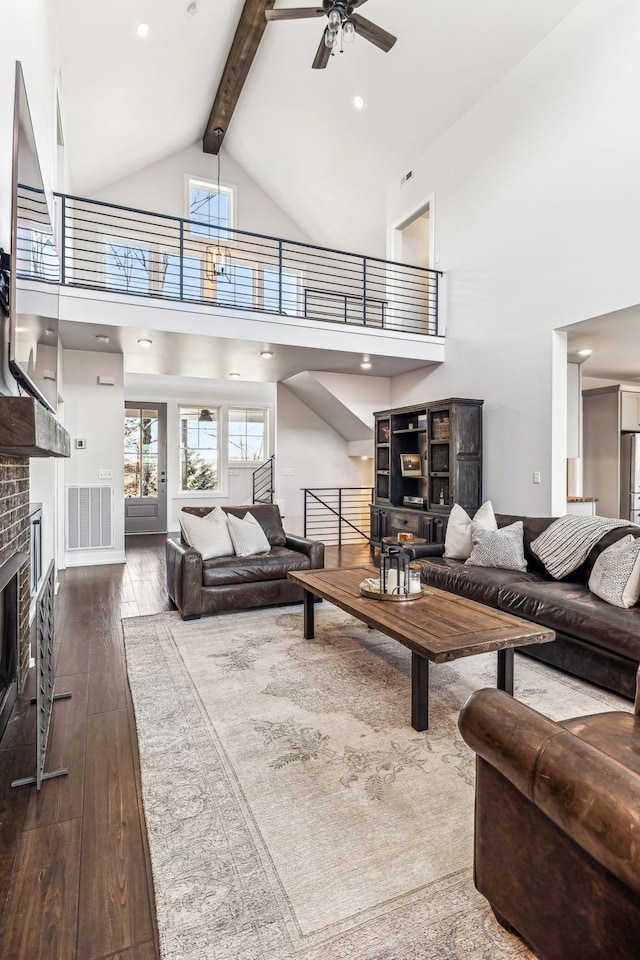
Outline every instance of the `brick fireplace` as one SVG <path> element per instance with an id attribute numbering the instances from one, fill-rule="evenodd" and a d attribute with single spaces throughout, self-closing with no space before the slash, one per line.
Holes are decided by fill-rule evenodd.
<path id="1" fill-rule="evenodd" d="M 0 567 L 21 551 L 29 555 L 30 535 L 29 512 L 29 458 L 0 455 Z M 19 689 L 23 688 L 27 678 L 29 663 L 29 625 L 30 579 L 29 563 L 27 561 L 18 572 L 18 615 L 17 676 Z"/>

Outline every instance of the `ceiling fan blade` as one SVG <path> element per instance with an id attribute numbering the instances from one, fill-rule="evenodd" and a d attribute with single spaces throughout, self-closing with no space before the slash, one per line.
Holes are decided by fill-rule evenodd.
<path id="1" fill-rule="evenodd" d="M 332 50 L 326 46 L 324 38 L 324 31 L 314 60 L 312 66 L 313 69 L 323 69 L 327 67 Z"/>
<path id="2" fill-rule="evenodd" d="M 368 20 L 358 14 L 354 13 L 351 18 L 356 25 L 356 34 L 371 42 L 385 52 L 389 52 L 396 42 L 397 38 L 386 31 L 382 28 Z"/>
<path id="3" fill-rule="evenodd" d="M 322 8 L 312 8 L 295 8 L 269 9 L 265 11 L 265 16 L 268 21 L 289 20 L 310 18 L 314 18 L 325 15 L 326 11 Z"/>

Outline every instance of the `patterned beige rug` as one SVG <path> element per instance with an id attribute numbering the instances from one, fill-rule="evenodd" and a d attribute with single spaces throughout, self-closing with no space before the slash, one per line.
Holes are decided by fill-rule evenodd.
<path id="1" fill-rule="evenodd" d="M 499 926 L 472 881 L 474 758 L 457 731 L 457 712 L 475 688 L 495 685 L 495 655 L 478 656 L 431 668 L 430 730 L 419 734 L 409 726 L 410 653 L 326 603 L 316 609 L 316 640 L 302 639 L 302 608 L 292 607 L 234 614 L 184 623 L 177 613 L 123 620 L 128 670 L 136 717 L 163 960 L 504 960 L 532 955 Z M 631 709 L 628 703 L 527 659 L 516 656 L 516 696 L 556 719 L 611 709 Z"/>

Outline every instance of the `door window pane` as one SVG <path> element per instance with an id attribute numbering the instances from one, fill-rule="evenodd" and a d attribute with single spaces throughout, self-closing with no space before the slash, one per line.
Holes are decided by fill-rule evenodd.
<path id="1" fill-rule="evenodd" d="M 159 423 L 157 410 L 141 410 L 133 408 L 125 409 L 124 422 L 124 450 L 125 498 L 157 497 L 158 493 L 158 439 Z"/>

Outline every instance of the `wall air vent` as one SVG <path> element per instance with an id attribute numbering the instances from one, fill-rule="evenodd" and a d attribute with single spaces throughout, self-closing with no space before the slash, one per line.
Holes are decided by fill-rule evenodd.
<path id="1" fill-rule="evenodd" d="M 67 486 L 66 491 L 67 518 L 66 527 L 66 549 L 70 551 L 103 548 L 111 548 L 113 544 L 113 486 Z"/>

